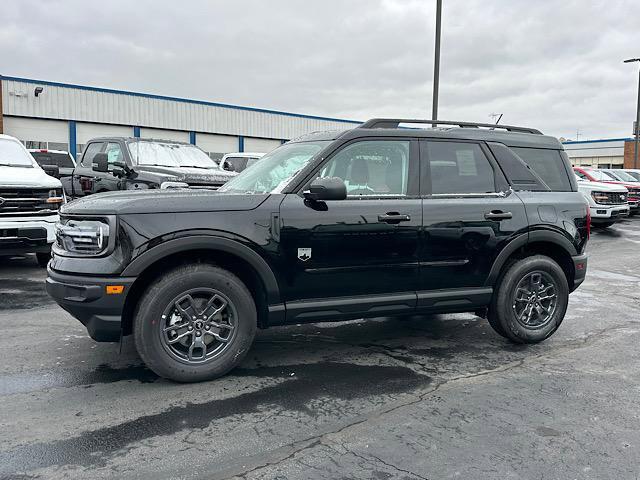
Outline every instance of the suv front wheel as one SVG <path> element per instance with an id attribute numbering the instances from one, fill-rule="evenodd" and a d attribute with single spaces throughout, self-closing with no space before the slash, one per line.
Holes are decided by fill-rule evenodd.
<path id="1" fill-rule="evenodd" d="M 149 368 L 162 377 L 181 382 L 194 382 L 212 379 L 223 375 L 240 363 L 250 348 L 256 331 L 257 318 L 255 303 L 251 294 L 241 280 L 229 271 L 207 264 L 189 264 L 177 268 L 164 275 L 151 285 L 139 301 L 134 318 L 134 337 L 138 353 Z"/>
<path id="2" fill-rule="evenodd" d="M 550 258 L 541 254 L 521 259 L 510 265 L 497 285 L 488 314 L 490 324 L 499 334 L 516 343 L 536 343 L 544 340 L 553 334 L 559 327 L 565 315 L 568 303 L 569 290 L 566 276 L 558 264 Z"/>

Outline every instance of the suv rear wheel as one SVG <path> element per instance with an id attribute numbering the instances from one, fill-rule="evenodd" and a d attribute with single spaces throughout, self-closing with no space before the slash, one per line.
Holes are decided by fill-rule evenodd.
<path id="1" fill-rule="evenodd" d="M 536 343 L 544 340 L 553 334 L 561 324 L 567 309 L 569 292 L 566 276 L 558 264 L 550 258 L 542 255 L 536 255 L 516 261 L 509 266 L 499 282 L 488 313 L 490 323 L 496 332 L 516 343 Z"/>
<path id="2" fill-rule="evenodd" d="M 162 377 L 181 382 L 192 382 L 212 379 L 223 375 L 240 363 L 248 351 L 255 335 L 257 319 L 255 303 L 249 291 L 239 278 L 229 271 L 208 264 L 191 264 L 179 267 L 164 275 L 150 286 L 137 305 L 134 320 L 134 337 L 138 353 L 149 368 Z"/>

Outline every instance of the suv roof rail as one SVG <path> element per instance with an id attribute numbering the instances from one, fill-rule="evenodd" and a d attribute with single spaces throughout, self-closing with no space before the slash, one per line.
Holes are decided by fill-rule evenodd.
<path id="1" fill-rule="evenodd" d="M 543 135 L 541 131 L 532 128 L 507 125 L 480 123 L 437 120 L 403 119 L 375 118 L 367 121 L 356 128 L 367 128 L 371 129 L 380 128 L 398 128 L 400 123 L 430 124 L 435 126 L 440 125 L 446 125 L 457 126 L 463 128 L 477 128 L 481 127 L 493 129 L 500 129 L 515 132 Z"/>

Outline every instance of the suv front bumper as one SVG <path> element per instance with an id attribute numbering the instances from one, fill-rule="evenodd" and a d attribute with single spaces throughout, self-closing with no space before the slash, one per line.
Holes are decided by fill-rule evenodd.
<path id="1" fill-rule="evenodd" d="M 603 222 L 619 219 L 617 218 L 629 216 L 630 210 L 630 206 L 626 205 L 615 205 L 617 206 L 602 205 L 590 206 L 590 210 L 591 218 L 593 223 L 598 223 L 598 221 L 605 221 Z"/>
<path id="2" fill-rule="evenodd" d="M 57 273 L 49 268 L 46 283 L 47 292 L 57 303 L 85 326 L 92 339 L 101 342 L 114 342 L 119 340 L 121 332 L 121 318 L 124 307 L 126 296 L 135 280 L 135 277 L 97 277 L 70 275 Z M 107 286 L 124 285 L 123 293 L 117 294 L 107 294 Z"/>
<path id="3" fill-rule="evenodd" d="M 9 255 L 28 253 L 45 253 L 51 251 L 51 246 L 55 239 L 55 224 L 59 218 L 58 214 L 41 217 L 30 217 L 26 216 L 16 217 L 4 217 L 0 218 L 0 254 Z"/>

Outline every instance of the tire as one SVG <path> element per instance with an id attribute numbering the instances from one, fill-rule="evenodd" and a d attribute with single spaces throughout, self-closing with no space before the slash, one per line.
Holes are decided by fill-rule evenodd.
<path id="1" fill-rule="evenodd" d="M 515 343 L 538 343 L 548 338 L 558 329 L 564 318 L 568 304 L 569 288 L 565 274 L 558 264 L 550 258 L 541 254 L 521 259 L 509 265 L 499 281 L 493 296 L 488 315 L 489 322 L 496 332 Z M 548 299 L 551 294 L 554 298 Z"/>
<path id="2" fill-rule="evenodd" d="M 44 253 L 36 253 L 36 257 L 38 265 L 43 268 L 46 268 L 51 258 L 51 254 L 48 252 Z"/>
<path id="3" fill-rule="evenodd" d="M 158 279 L 151 285 L 138 302 L 134 315 L 134 338 L 138 353 L 147 366 L 159 376 L 179 382 L 195 382 L 214 379 L 227 373 L 241 362 L 247 353 L 254 339 L 257 323 L 256 307 L 252 295 L 239 278 L 227 270 L 208 264 L 189 264 L 175 268 Z M 210 315 L 216 328 L 205 318 Z M 212 314 L 220 309 L 221 313 Z M 219 341 L 218 337 L 227 341 Z"/>

